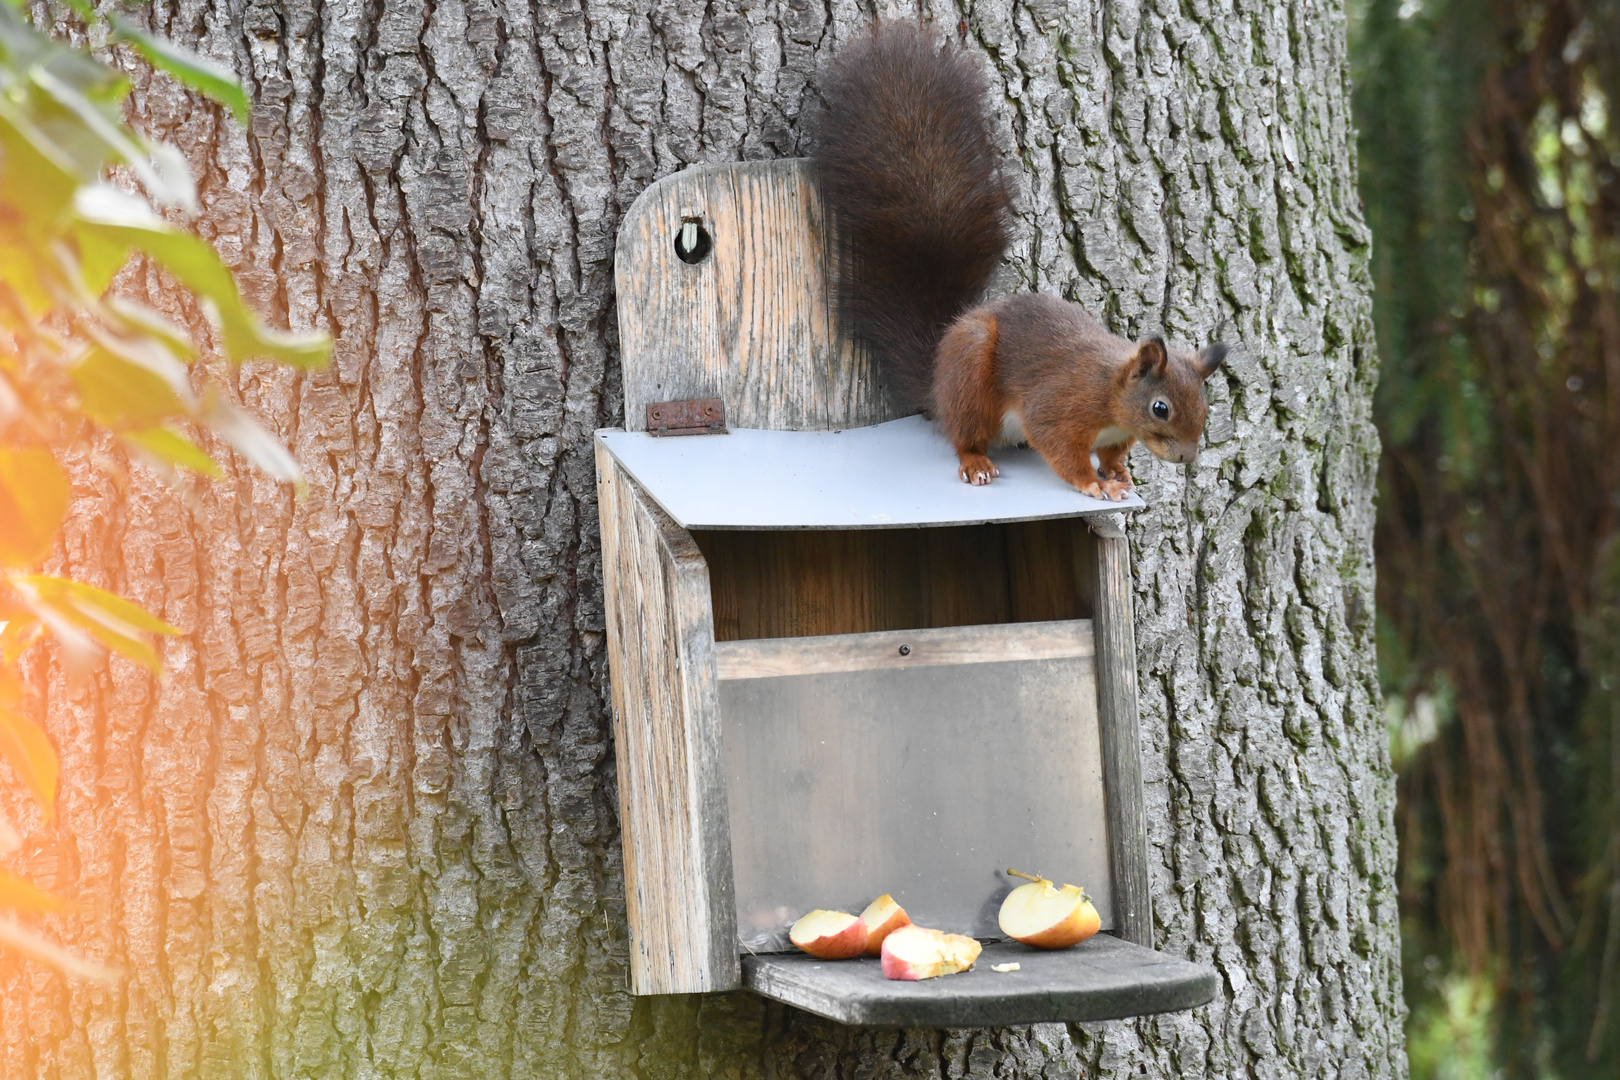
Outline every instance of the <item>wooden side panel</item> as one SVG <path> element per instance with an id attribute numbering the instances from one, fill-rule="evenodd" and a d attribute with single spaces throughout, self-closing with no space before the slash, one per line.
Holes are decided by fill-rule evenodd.
<path id="1" fill-rule="evenodd" d="M 1144 790 L 1142 774 L 1129 549 L 1122 525 L 1110 518 L 1089 521 L 1095 539 L 1095 555 L 1084 569 L 1094 582 L 1097 689 L 1117 933 L 1127 941 L 1153 948 L 1153 927 L 1146 841 Z"/>
<path id="2" fill-rule="evenodd" d="M 610 671 L 631 950 L 631 987 L 636 994 L 685 993 L 733 989 L 740 985 L 729 830 L 708 572 L 701 553 L 688 535 L 649 500 L 597 442 L 597 460 Z"/>
<path id="3" fill-rule="evenodd" d="M 627 429 L 644 430 L 648 402 L 713 396 L 723 400 L 731 427 L 824 430 L 870 425 L 904 415 L 867 359 L 837 336 L 827 292 L 831 271 L 824 219 L 809 163 L 804 159 L 698 166 L 659 180 L 636 200 L 619 229 L 615 273 Z M 699 223 L 711 239 L 710 253 L 694 264 L 677 257 L 676 236 L 689 219 Z"/>

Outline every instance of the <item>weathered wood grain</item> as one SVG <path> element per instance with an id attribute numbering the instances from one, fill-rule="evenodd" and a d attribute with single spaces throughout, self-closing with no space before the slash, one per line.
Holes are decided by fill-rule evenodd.
<path id="1" fill-rule="evenodd" d="M 815 637 L 720 642 L 714 647 L 720 679 L 729 680 L 894 668 L 903 669 L 1012 661 L 1080 658 L 1093 656 L 1092 628 L 1089 619 L 1056 622 L 950 627 L 923 632 L 897 631 Z"/>
<path id="2" fill-rule="evenodd" d="M 598 443 L 598 486 L 604 565 L 609 568 L 605 601 L 615 746 L 618 761 L 632 988 L 638 994 L 703 992 L 736 988 L 738 980 L 731 858 L 708 578 L 703 557 L 687 533 L 669 520 Z"/>
<path id="3" fill-rule="evenodd" d="M 1117 933 L 1126 940 L 1152 949 L 1154 942 L 1148 864 L 1146 820 L 1140 743 L 1136 647 L 1132 617 L 1133 585 L 1130 574 L 1129 547 L 1120 521 L 1098 518 L 1090 523 L 1095 539 L 1096 558 L 1085 563 L 1095 575 L 1096 610 L 1093 621 L 1096 635 L 1099 724 L 1101 733 Z"/>
<path id="4" fill-rule="evenodd" d="M 788 930 L 794 920 L 815 907 L 859 911 L 880 894 L 891 893 L 918 924 L 985 938 L 1003 936 L 996 917 L 1001 901 L 1021 881 L 1004 873 L 1010 865 L 1090 889 L 1105 928 L 1113 926 L 1109 834 L 1089 621 L 1054 624 L 962 627 L 821 639 L 734 643 L 720 681 L 739 933 L 749 951 L 789 951 Z"/>
<path id="5" fill-rule="evenodd" d="M 626 427 L 644 431 L 647 403 L 709 396 L 721 398 L 731 427 L 806 430 L 864 426 L 905 415 L 888 393 L 880 373 L 865 356 L 838 338 L 828 292 L 831 268 L 824 218 L 808 161 L 794 160 L 696 166 L 659 180 L 642 192 L 619 226 L 615 268 Z M 683 223 L 697 219 L 712 237 L 712 251 L 692 265 L 678 258 L 674 241 Z"/>
<path id="6" fill-rule="evenodd" d="M 700 531 L 692 534 L 708 560 L 714 597 L 717 640 L 794 637 L 918 628 L 1086 618 L 1092 614 L 1078 560 L 1092 542 L 1083 525 L 1074 520 L 910 530 L 837 530 L 771 533 L 732 531 Z"/>

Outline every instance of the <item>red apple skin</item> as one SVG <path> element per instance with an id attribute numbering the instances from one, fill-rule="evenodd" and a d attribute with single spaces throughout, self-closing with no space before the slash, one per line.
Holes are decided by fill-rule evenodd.
<path id="1" fill-rule="evenodd" d="M 963 935 L 949 934 L 913 925 L 894 931 L 885 939 L 881 952 L 882 971 L 888 980 L 914 981 L 957 973 L 972 968 L 983 947 L 975 940 Z M 921 959 L 907 958 L 904 953 L 920 954 Z"/>
<path id="2" fill-rule="evenodd" d="M 915 981 L 936 976 L 938 965 L 934 965 L 936 970 L 924 970 L 896 958 L 890 952 L 884 951 L 881 958 L 882 971 L 886 979 L 901 981 Z"/>
<path id="3" fill-rule="evenodd" d="M 936 976 L 943 965 L 942 956 L 933 963 L 921 964 L 903 958 L 896 950 L 897 945 L 903 947 L 908 938 L 914 936 L 911 931 L 916 930 L 923 934 L 930 933 L 922 928 L 908 927 L 889 935 L 881 947 L 881 967 L 885 978 L 890 980 L 913 981 Z"/>
<path id="4" fill-rule="evenodd" d="M 809 954 L 823 960 L 842 960 L 860 956 L 864 951 L 867 939 L 867 929 L 861 918 L 851 915 L 845 915 L 850 921 L 846 926 L 836 933 L 802 941 L 790 934 L 790 938 L 795 946 Z M 808 918 L 817 912 L 812 912 L 803 917 Z"/>
<path id="5" fill-rule="evenodd" d="M 888 894 L 884 894 L 866 908 L 861 917 L 867 928 L 865 951 L 867 955 L 880 956 L 883 941 L 893 932 L 912 923 L 908 915 Z"/>

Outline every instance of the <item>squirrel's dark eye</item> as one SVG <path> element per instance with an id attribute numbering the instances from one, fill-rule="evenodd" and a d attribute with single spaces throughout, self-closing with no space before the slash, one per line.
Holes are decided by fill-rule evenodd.
<path id="1" fill-rule="evenodd" d="M 1167 420 L 1170 415 L 1170 409 L 1167 403 L 1163 400 L 1155 400 L 1151 406 L 1151 410 L 1154 416 L 1160 420 Z"/>

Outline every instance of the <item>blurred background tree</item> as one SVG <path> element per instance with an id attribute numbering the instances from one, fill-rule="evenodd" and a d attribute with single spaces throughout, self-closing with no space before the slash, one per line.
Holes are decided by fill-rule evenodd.
<path id="1" fill-rule="evenodd" d="M 1383 367 L 1376 408 L 1384 442 L 1377 541 L 1380 665 L 1400 782 L 1401 896 L 1413 1076 L 1620 1076 L 1620 626 L 1620 190 L 1620 144 L 1612 111 L 1620 85 L 1620 4 L 1613 0 L 1362 0 L 1351 8 L 1363 195 L 1375 238 L 1375 310 Z"/>

